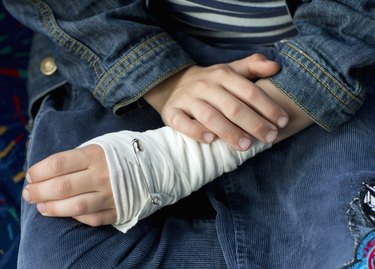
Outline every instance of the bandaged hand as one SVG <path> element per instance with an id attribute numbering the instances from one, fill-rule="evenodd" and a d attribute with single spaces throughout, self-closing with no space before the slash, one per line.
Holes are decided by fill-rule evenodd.
<path id="1" fill-rule="evenodd" d="M 112 224 L 122 232 L 126 232 L 140 220 L 150 215 L 160 208 L 174 203 L 190 194 L 224 173 L 235 169 L 247 159 L 270 146 L 255 140 L 248 151 L 236 151 L 219 139 L 210 144 L 202 144 L 168 127 L 158 129 L 142 133 L 126 131 L 107 134 L 84 143 L 80 148 L 53 155 L 31 167 L 28 172 L 28 183 L 23 192 L 23 196 L 26 201 L 36 204 L 39 212 L 45 216 L 56 217 L 72 217 L 83 223 L 93 226 Z"/>

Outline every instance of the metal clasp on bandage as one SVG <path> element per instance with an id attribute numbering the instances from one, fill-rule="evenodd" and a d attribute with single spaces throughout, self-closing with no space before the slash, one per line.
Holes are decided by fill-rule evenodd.
<path id="1" fill-rule="evenodd" d="M 158 205 L 160 204 L 160 200 L 158 196 L 152 193 L 149 186 L 148 185 L 140 162 L 138 157 L 138 153 L 143 151 L 144 149 L 142 144 L 140 140 L 136 138 L 131 141 L 133 147 L 136 159 L 136 161 L 140 171 L 142 182 L 144 186 L 147 190 L 150 196 L 151 200 L 154 205 Z"/>

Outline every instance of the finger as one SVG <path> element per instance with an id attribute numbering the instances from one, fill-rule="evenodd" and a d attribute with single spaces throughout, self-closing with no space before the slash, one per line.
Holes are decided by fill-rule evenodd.
<path id="1" fill-rule="evenodd" d="M 245 139 L 250 135 L 255 137 L 261 141 L 267 143 L 272 143 L 277 137 L 277 130 L 276 126 L 260 115 L 250 107 L 224 88 L 219 85 L 215 87 L 207 87 L 201 94 L 200 98 L 193 102 L 189 102 L 189 106 L 184 109 L 190 109 L 189 114 L 191 115 L 209 129 L 231 146 L 235 148 L 245 150 L 244 145 L 249 142 Z M 222 73 L 223 81 L 232 81 L 233 87 L 240 87 L 238 80 L 244 80 L 247 84 L 251 83 L 238 74 L 232 73 L 230 74 Z"/>
<path id="2" fill-rule="evenodd" d="M 275 74 L 280 71 L 280 66 L 277 62 L 269 60 L 264 56 L 260 54 L 255 54 L 240 60 L 234 61 L 228 64 L 234 71 L 240 74 L 249 80 L 257 78 L 261 78 L 268 77 Z"/>
<path id="3" fill-rule="evenodd" d="M 196 120 L 189 117 L 182 109 L 173 108 L 165 112 L 169 114 L 166 117 L 166 124 L 186 135 L 201 143 L 211 143 L 215 138 L 215 134 L 211 132 L 211 131 Z"/>
<path id="4" fill-rule="evenodd" d="M 34 165 L 28 170 L 28 174 L 27 179 L 29 183 L 33 182 L 39 182 L 55 177 L 86 169 L 89 165 L 87 153 L 86 155 L 82 149 L 74 149 L 54 154 L 39 162 Z"/>
<path id="5" fill-rule="evenodd" d="M 277 126 L 281 128 L 285 127 L 288 121 L 288 115 L 284 109 L 257 85 L 251 82 L 240 76 L 238 78 L 230 82 L 227 80 L 222 81 L 224 88 L 250 107 L 256 111 L 259 115 L 263 117 L 268 121 Z M 273 130 L 275 129 L 271 126 L 267 126 Z"/>
<path id="6" fill-rule="evenodd" d="M 107 209 L 109 210 L 105 210 L 98 212 L 90 214 L 77 216 L 73 217 L 75 219 L 80 222 L 93 227 L 98 227 L 98 226 L 114 224 L 115 223 L 117 218 L 117 214 L 115 209 Z"/>
<path id="7" fill-rule="evenodd" d="M 196 119 L 232 147 L 238 150 L 245 150 L 250 147 L 251 141 L 249 135 L 240 128 L 225 117 L 224 115 L 209 104 L 203 101 L 198 99 L 190 106 L 195 108 L 187 112 L 192 115 Z"/>
<path id="8" fill-rule="evenodd" d="M 115 208 L 114 204 L 113 197 L 108 195 L 107 196 L 100 192 L 92 192 L 60 200 L 54 201 L 50 201 L 43 203 L 37 204 L 37 208 L 40 213 L 45 216 L 64 217 L 70 217 L 84 215 Z"/>
<path id="9" fill-rule="evenodd" d="M 55 200 L 59 200 L 86 193 L 95 191 L 100 190 L 102 186 L 101 182 L 104 182 L 104 180 L 98 180 L 99 174 L 92 174 L 91 170 L 83 170 L 77 172 L 57 177 L 44 181 L 37 183 L 28 184 L 24 189 L 22 193 L 25 200 L 30 203 L 38 203 Z M 109 178 L 107 178 L 107 179 L 109 183 Z"/>

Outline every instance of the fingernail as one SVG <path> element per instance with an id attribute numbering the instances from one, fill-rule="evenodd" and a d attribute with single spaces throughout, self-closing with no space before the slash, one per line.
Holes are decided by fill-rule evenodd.
<path id="1" fill-rule="evenodd" d="M 205 142 L 210 143 L 212 142 L 214 138 L 214 134 L 209 132 L 205 132 L 203 135 L 203 138 Z"/>
<path id="2" fill-rule="evenodd" d="M 39 203 L 38 205 L 37 203 L 37 208 L 39 212 L 43 215 L 45 214 L 46 210 L 45 204 L 43 203 Z"/>
<path id="3" fill-rule="evenodd" d="M 32 183 L 32 182 L 29 172 L 27 172 L 26 175 L 26 180 L 28 183 Z"/>
<path id="4" fill-rule="evenodd" d="M 281 116 L 277 121 L 279 127 L 282 128 L 286 126 L 288 122 L 288 117 L 286 116 Z"/>
<path id="5" fill-rule="evenodd" d="M 277 137 L 277 133 L 278 135 L 277 131 L 272 130 L 270 131 L 266 134 L 265 139 L 267 143 L 271 143 L 275 141 Z"/>
<path id="6" fill-rule="evenodd" d="M 241 137 L 243 138 L 240 138 L 239 143 L 240 148 L 243 150 L 247 150 L 250 146 L 251 142 L 249 138 L 245 137 Z"/>
<path id="7" fill-rule="evenodd" d="M 25 188 L 22 193 L 22 195 L 25 201 L 29 202 L 30 204 L 30 192 Z"/>

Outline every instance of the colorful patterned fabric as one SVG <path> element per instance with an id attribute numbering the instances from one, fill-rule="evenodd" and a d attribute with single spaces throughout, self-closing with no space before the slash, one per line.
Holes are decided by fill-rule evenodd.
<path id="1" fill-rule="evenodd" d="M 26 69 L 31 41 L 32 32 L 13 19 L 5 10 L 2 4 L 0 4 L 0 268 L 16 268 L 16 263 L 20 231 L 19 217 L 20 215 L 20 198 L 24 177 L 23 166 L 25 158 L 25 147 L 28 134 L 27 127 L 28 116 L 27 118 Z"/>

